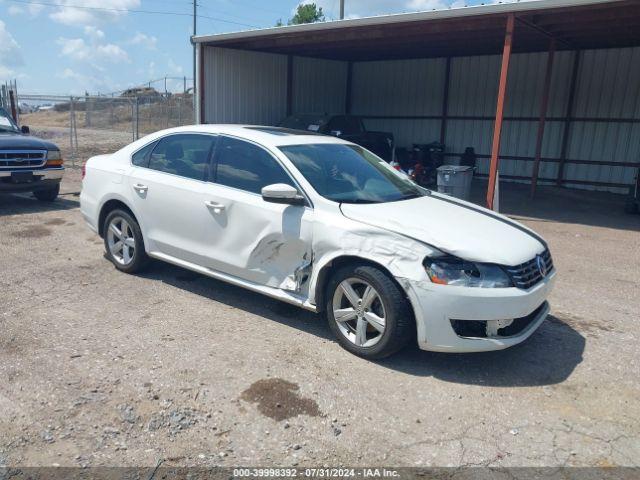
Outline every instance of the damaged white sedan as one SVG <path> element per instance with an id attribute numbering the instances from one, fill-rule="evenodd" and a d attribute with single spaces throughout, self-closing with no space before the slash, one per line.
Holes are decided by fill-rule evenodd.
<path id="1" fill-rule="evenodd" d="M 323 312 L 341 345 L 351 352 L 367 358 L 380 358 L 394 353 L 413 339 L 425 351 L 470 352 L 502 349 L 522 342 L 538 328 L 549 312 L 547 300 L 556 274 L 546 242 L 530 229 L 494 212 L 423 189 L 360 146 L 333 137 L 270 127 L 203 125 L 161 131 L 139 140 L 113 154 L 94 157 L 86 162 L 80 208 L 88 225 L 103 238 L 108 256 L 117 269 L 131 274 L 142 269 L 150 256 L 269 296 L 317 312 Z"/>

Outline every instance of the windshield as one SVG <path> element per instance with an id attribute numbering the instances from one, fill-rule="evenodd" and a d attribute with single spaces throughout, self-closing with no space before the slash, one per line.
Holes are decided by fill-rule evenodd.
<path id="1" fill-rule="evenodd" d="M 305 145 L 283 146 L 279 149 L 284 153 L 319 194 L 328 199 L 344 203 L 377 203 L 397 201 L 424 195 L 423 190 L 411 181 L 395 171 L 382 160 L 359 146 L 339 144 L 309 144 Z"/>
<path id="2" fill-rule="evenodd" d="M 17 126 L 14 122 L 10 115 L 2 108 L 0 108 L 0 132 L 18 132 L 19 130 Z"/>

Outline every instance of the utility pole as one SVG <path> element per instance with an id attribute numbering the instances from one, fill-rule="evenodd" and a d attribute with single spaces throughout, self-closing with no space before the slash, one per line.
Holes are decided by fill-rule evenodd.
<path id="1" fill-rule="evenodd" d="M 340 20 L 343 20 L 344 18 L 344 4 L 345 0 L 340 0 Z"/>
<path id="2" fill-rule="evenodd" d="M 196 69 L 196 45 L 194 41 L 193 44 L 193 101 L 194 123 L 198 123 L 195 117 L 197 107 L 196 77 L 197 74 Z M 193 0 L 193 36 L 195 37 L 197 30 L 197 0 Z"/>

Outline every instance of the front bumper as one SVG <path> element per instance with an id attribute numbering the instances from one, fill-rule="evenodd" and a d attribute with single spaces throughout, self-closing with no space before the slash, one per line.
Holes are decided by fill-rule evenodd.
<path id="1" fill-rule="evenodd" d="M 7 193 L 30 192 L 37 190 L 45 190 L 56 186 L 61 182 L 64 172 L 64 167 L 52 168 L 28 170 L 20 170 L 19 173 L 32 173 L 33 175 L 30 181 L 15 181 L 12 177 L 12 171 L 0 171 L 0 193 Z"/>
<path id="2" fill-rule="evenodd" d="M 418 282 L 398 279 L 404 287 L 414 309 L 417 325 L 418 343 L 421 349 L 432 351 L 451 352 L 478 352 L 504 349 L 520 343 L 528 338 L 541 324 L 549 313 L 549 306 L 546 300 L 555 282 L 556 270 L 535 286 L 527 290 L 514 288 L 494 289 L 458 287 L 438 285 L 425 281 Z M 457 335 L 451 321 L 490 321 L 519 319 L 528 318 L 523 329 L 512 335 L 489 335 L 485 338 L 473 338 Z"/>

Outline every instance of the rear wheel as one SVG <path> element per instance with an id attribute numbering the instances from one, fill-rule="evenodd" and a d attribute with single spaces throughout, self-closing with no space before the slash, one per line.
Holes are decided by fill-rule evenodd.
<path id="1" fill-rule="evenodd" d="M 146 264 L 148 260 L 144 247 L 143 238 L 139 225 L 132 215 L 125 211 L 117 209 L 111 212 L 106 216 L 104 226 L 104 242 L 108 257 L 118 270 L 128 273 L 135 273 L 141 270 Z"/>
<path id="2" fill-rule="evenodd" d="M 404 292 L 387 274 L 377 268 L 369 266 L 351 266 L 340 269 L 329 282 L 325 310 L 331 328 L 341 345 L 349 351 L 359 356 L 372 359 L 384 358 L 394 353 L 403 347 L 413 338 L 415 327 L 413 315 Z"/>
<path id="3" fill-rule="evenodd" d="M 47 202 L 52 202 L 56 200 L 59 194 L 60 186 L 56 184 L 56 186 L 48 189 L 38 190 L 33 192 L 34 197 L 40 201 Z"/>

